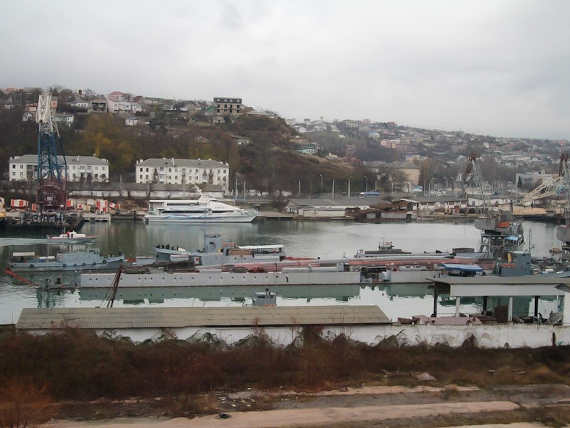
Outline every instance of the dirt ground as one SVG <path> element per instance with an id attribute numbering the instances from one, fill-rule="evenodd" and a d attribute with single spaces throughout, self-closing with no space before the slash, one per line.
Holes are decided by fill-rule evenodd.
<path id="1" fill-rule="evenodd" d="M 127 428 L 131 427 L 168 428 L 187 427 L 191 428 L 242 427 L 330 427 L 334 428 L 471 426 L 518 423 L 507 427 L 562 427 L 570 424 L 570 387 L 566 385 L 547 385 L 503 386 L 486 389 L 448 385 L 444 387 L 420 386 L 416 387 L 367 385 L 355 388 L 346 387 L 322 392 L 258 391 L 252 389 L 230 393 L 218 392 L 205 395 L 179 397 L 175 399 L 131 400 L 113 401 L 101 400 L 84 403 L 71 402 L 61 403 L 60 415 L 64 415 L 64 420 L 53 421 L 46 427 L 55 428 Z M 189 417 L 173 417 L 185 413 Z"/>

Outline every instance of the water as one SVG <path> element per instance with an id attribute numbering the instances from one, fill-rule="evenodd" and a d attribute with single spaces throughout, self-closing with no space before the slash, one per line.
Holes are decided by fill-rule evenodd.
<path id="1" fill-rule="evenodd" d="M 447 251 L 454 247 L 478 247 L 480 232 L 471 224 L 421 223 L 397 224 L 368 224 L 325 222 L 266 221 L 252 224 L 188 225 L 145 225 L 141 223 L 100 223 L 86 224 L 81 232 L 98 236 L 96 243 L 103 254 L 123 253 L 128 257 L 153 254 L 153 248 L 159 244 L 169 244 L 191 249 L 202 248 L 204 231 L 221 233 L 224 238 L 242 244 L 285 244 L 288 256 L 319 256 L 323 258 L 337 258 L 354 255 L 357 249 L 375 249 L 382 240 L 391 241 L 399 248 L 416 252 L 440 250 Z M 433 311 L 433 297 L 425 285 L 405 284 L 372 287 L 349 286 L 291 287 L 276 289 L 278 305 L 376 304 L 391 318 L 421 314 L 430 315 Z M 251 303 L 251 297 L 258 288 L 252 287 L 202 287 L 185 290 L 162 288 L 139 290 L 119 290 L 115 306 L 151 305 L 162 306 L 238 306 Z M 18 319 L 21 309 L 29 307 L 91 307 L 104 305 L 106 291 L 80 290 L 55 293 L 38 290 L 28 285 L 16 284 L 9 276 L 1 276 L 0 281 L 0 324 L 13 323 Z M 0 237 L 0 262 L 4 267 L 11 251 L 34 251 L 42 255 L 55 254 L 58 248 L 44 243 L 41 236 L 30 236 L 25 238 Z M 551 248 L 560 246 L 555 239 L 555 225 L 526 222 L 525 233 L 531 232 L 534 256 L 547 256 Z M 456 304 L 443 296 L 438 303 L 438 314 L 454 314 Z M 469 313 L 480 311 L 480 302 L 475 299 L 462 302 L 461 311 Z M 558 306 L 556 302 L 545 299 L 540 302 L 539 311 L 547 315 Z M 514 312 L 524 313 L 531 309 L 530 299 L 517 299 Z M 32 279 L 39 284 L 43 281 L 42 275 L 35 275 Z M 63 279 L 70 282 L 73 274 Z"/>

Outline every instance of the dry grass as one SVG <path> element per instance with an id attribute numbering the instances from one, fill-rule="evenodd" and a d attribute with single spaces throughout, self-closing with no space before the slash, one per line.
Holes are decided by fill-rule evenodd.
<path id="1" fill-rule="evenodd" d="M 300 390 L 316 390 L 332 385 L 375 381 L 380 384 L 414 385 L 419 383 L 411 373 L 426 371 L 436 377 L 438 384 L 472 384 L 482 386 L 506 384 L 559 383 L 570 384 L 570 347 L 532 349 L 488 350 L 474 348 L 456 349 L 445 347 L 401 347 L 369 346 L 351 341 L 342 335 L 329 342 L 320 338 L 318 329 L 305 329 L 303 339 L 286 348 L 273 346 L 261 330 L 238 344 L 229 347 L 215 340 L 195 341 L 191 342 L 172 339 L 138 344 L 119 338 L 112 339 L 77 330 L 69 330 L 61 334 L 38 336 L 17 333 L 0 336 L 0 386 L 25 377 L 40 390 L 43 385 L 48 385 L 47 392 L 56 399 L 88 400 L 101 397 L 114 398 L 168 396 L 178 398 L 181 411 L 191 413 L 194 407 L 207 407 L 207 403 L 193 403 L 190 397 L 217 389 L 235 390 L 252 386 L 263 389 L 292 388 Z"/>
<path id="2" fill-rule="evenodd" d="M 54 417 L 56 413 L 56 409 L 50 397 L 47 393 L 45 387 L 38 387 L 28 381 L 24 381 L 12 378 L 3 385 L 0 389 L 0 427 L 18 428 L 21 427 L 32 427 L 48 421 Z"/>

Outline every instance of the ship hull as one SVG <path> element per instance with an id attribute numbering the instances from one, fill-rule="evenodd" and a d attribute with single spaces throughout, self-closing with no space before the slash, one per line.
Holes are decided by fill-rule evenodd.
<path id="1" fill-rule="evenodd" d="M 255 215 L 241 216 L 185 216 L 163 215 L 147 215 L 144 220 L 148 223 L 165 223 L 188 224 L 220 223 L 251 223 L 256 217 Z"/>
<path id="2" fill-rule="evenodd" d="M 9 266 L 10 270 L 17 272 L 48 272 L 94 270 L 116 270 L 124 261 L 123 257 L 120 259 L 109 259 L 106 263 L 76 264 L 66 264 L 54 262 L 55 263 L 14 263 Z"/>

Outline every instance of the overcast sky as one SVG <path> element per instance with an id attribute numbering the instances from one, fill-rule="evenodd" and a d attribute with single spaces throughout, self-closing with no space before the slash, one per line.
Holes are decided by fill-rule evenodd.
<path id="1" fill-rule="evenodd" d="M 570 138 L 570 1 L 537 0 L 363 1 L 220 0 L 186 1 L 38 1 L 3 1 L 0 8 L 0 87 L 45 86 L 56 84 L 72 88 L 90 88 L 104 93 L 119 90 L 141 95 L 190 99 L 210 99 L 215 96 L 243 97 L 245 104 L 275 110 L 286 118 L 369 119 L 422 127 L 469 131 L 493 135 L 559 138 Z"/>

